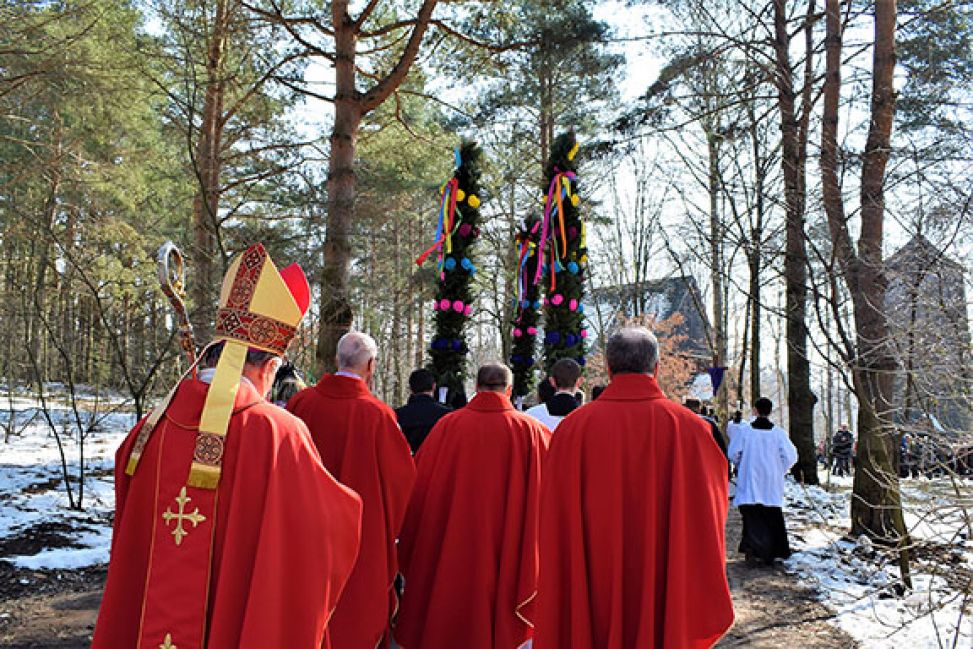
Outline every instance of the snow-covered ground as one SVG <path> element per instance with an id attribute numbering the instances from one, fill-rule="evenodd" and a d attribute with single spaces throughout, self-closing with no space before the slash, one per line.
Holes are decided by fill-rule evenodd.
<path id="1" fill-rule="evenodd" d="M 71 509 L 62 476 L 62 464 L 57 440 L 31 398 L 15 398 L 12 402 L 0 399 L 0 420 L 10 422 L 10 406 L 14 409 L 16 435 L 11 436 L 6 444 L 0 437 L 0 559 L 28 569 L 74 569 L 107 562 L 111 535 L 111 519 L 114 507 L 113 479 L 114 453 L 125 434 L 134 423 L 134 415 L 123 412 L 93 415 L 89 412 L 81 413 L 81 426 L 88 428 L 94 416 L 97 424 L 84 439 L 85 475 L 82 510 Z M 48 404 L 51 418 L 60 435 L 75 501 L 79 496 L 78 470 L 80 449 L 74 413 L 67 406 Z"/>
<path id="2" fill-rule="evenodd" d="M 964 514 L 964 506 L 973 514 L 973 483 L 960 484 L 958 496 L 949 480 L 905 480 L 903 486 L 907 525 L 918 548 L 911 566 L 913 590 L 896 596 L 895 584 L 899 581 L 899 567 L 886 555 L 875 551 L 867 539 L 851 542 L 842 538 L 849 528 L 851 478 L 831 478 L 832 492 L 816 487 L 805 488 L 788 480 L 785 510 L 794 555 L 786 563 L 787 569 L 803 578 L 818 591 L 823 602 L 837 613 L 833 623 L 870 649 L 973 647 L 973 600 L 962 592 L 971 588 L 969 580 L 973 570 L 973 537 Z M 923 546 L 932 547 L 936 553 L 933 561 Z"/>

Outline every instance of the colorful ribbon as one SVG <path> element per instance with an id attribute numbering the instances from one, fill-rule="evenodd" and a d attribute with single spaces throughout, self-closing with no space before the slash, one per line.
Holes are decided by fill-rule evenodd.
<path id="1" fill-rule="evenodd" d="M 416 259 L 416 264 L 421 266 L 432 253 L 437 251 L 441 269 L 444 253 L 449 254 L 452 250 L 452 235 L 456 227 L 456 210 L 458 186 L 458 179 L 454 177 L 443 185 L 441 192 L 441 200 L 438 220 L 434 243 Z"/>
<path id="2" fill-rule="evenodd" d="M 569 171 L 565 172 L 557 171 L 550 184 L 544 210 L 544 214 L 541 224 L 541 236 L 539 246 L 539 259 L 544 260 L 544 249 L 548 236 L 553 230 L 551 219 L 556 207 L 562 245 L 562 250 L 566 252 L 567 246 L 567 241 L 564 222 L 565 216 L 563 204 L 563 200 L 570 188 L 570 182 L 576 179 L 576 174 Z M 552 278 L 555 273 L 554 261 L 558 254 L 556 240 L 552 244 L 552 261 L 551 266 Z M 543 264 L 539 264 L 534 280 L 535 285 L 539 282 L 543 273 Z"/>
<path id="3" fill-rule="evenodd" d="M 521 243 L 521 248 L 519 253 L 517 303 L 518 305 L 518 321 L 522 314 L 524 306 L 523 305 L 526 298 L 527 289 L 526 266 L 532 250 L 536 244 L 525 237 Z"/>

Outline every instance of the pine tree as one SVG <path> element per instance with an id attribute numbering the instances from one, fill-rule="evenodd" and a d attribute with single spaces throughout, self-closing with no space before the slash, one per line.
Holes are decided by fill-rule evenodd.
<path id="1" fill-rule="evenodd" d="M 464 142 L 457 153 L 457 166 L 453 176 L 442 188 L 442 199 L 436 243 L 416 262 L 420 264 L 433 252 L 438 252 L 438 266 L 439 283 L 434 305 L 436 333 L 431 345 L 430 353 L 432 369 L 437 379 L 437 385 L 448 390 L 448 403 L 461 405 L 465 403 L 466 356 L 469 351 L 464 331 L 473 309 L 472 279 L 477 269 L 470 256 L 472 248 L 480 234 L 479 224 L 481 161 L 481 151 L 475 142 Z"/>
<path id="2" fill-rule="evenodd" d="M 585 361 L 584 294 L 584 276 L 588 262 L 584 228 L 579 207 L 580 200 L 574 159 L 579 147 L 573 132 L 560 135 L 554 142 L 545 172 L 547 182 L 545 204 L 545 223 L 541 224 L 541 243 L 538 249 L 546 269 L 544 312 L 544 352 L 545 366 L 548 371 L 555 362 L 564 358 L 572 358 L 583 366 Z"/>

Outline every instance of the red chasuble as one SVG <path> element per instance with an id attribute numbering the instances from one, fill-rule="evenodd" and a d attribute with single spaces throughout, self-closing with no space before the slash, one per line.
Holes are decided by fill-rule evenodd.
<path id="1" fill-rule="evenodd" d="M 366 384 L 357 378 L 329 375 L 322 378 L 317 385 L 295 395 L 288 404 L 288 409 L 307 423 L 325 465 L 340 482 L 353 489 L 362 497 L 363 505 L 361 548 L 358 560 L 329 625 L 329 632 L 334 649 L 372 649 L 387 643 L 390 620 L 397 607 L 393 581 L 398 571 L 395 545 L 415 479 L 415 468 L 408 444 L 397 424 L 394 411 L 371 394 Z"/>
<path id="2" fill-rule="evenodd" d="M 515 410 L 507 397 L 498 393 L 479 392 L 466 407 L 439 420 L 417 454 L 418 479 L 400 539 L 400 559 L 405 582 L 402 609 L 395 631 L 396 641 L 405 649 L 515 649 L 531 637 L 538 568 L 538 522 L 542 465 L 551 434 L 540 422 Z"/>
<path id="3" fill-rule="evenodd" d="M 724 528 L 727 512 L 727 464 L 705 421 L 685 408 L 665 398 L 654 377 L 626 374 L 616 376 L 598 399 L 569 415 L 559 426 L 546 461 L 541 510 L 541 559 L 535 649 L 617 649 L 706 648 L 714 644 L 733 622 L 732 604 L 725 574 Z"/>
<path id="4" fill-rule="evenodd" d="M 263 400 L 247 381 L 240 383 L 226 435 L 220 482 L 216 490 L 186 486 L 208 385 L 191 379 L 182 383 L 143 451 L 137 472 L 131 478 L 124 471 L 143 420 L 128 437 L 116 455 L 116 515 L 107 582 L 92 648 L 264 649 L 271 647 L 317 649 L 324 639 L 326 623 L 357 557 L 361 507 L 359 497 L 333 479 L 324 468 L 302 421 Z"/>

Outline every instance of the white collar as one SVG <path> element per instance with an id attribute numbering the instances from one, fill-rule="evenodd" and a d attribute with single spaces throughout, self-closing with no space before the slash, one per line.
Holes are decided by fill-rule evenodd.
<path id="1" fill-rule="evenodd" d="M 335 376 L 341 376 L 356 379 L 361 381 L 365 380 L 362 377 L 355 373 L 347 370 L 340 370 L 335 372 Z"/>
<path id="2" fill-rule="evenodd" d="M 201 369 L 197 373 L 197 379 L 204 383 L 211 384 L 216 372 L 215 367 Z M 252 382 L 246 377 L 241 375 L 240 380 L 253 386 Z"/>

